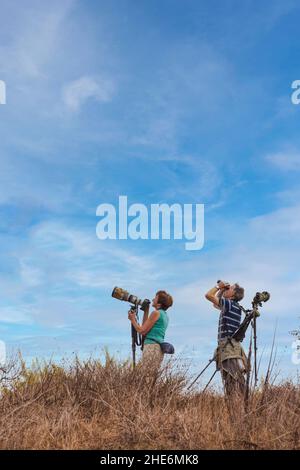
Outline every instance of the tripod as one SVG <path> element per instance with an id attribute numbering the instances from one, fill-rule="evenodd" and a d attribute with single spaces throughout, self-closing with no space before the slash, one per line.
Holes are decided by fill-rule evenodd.
<path id="1" fill-rule="evenodd" d="M 260 314 L 257 307 L 263 305 L 259 302 L 252 301 L 252 309 L 246 310 L 241 306 L 242 309 L 246 315 L 244 319 L 239 327 L 235 332 L 228 340 L 234 339 L 240 342 L 242 342 L 245 337 L 248 326 L 251 324 L 253 335 L 251 335 L 248 358 L 248 365 L 246 385 L 246 397 L 249 393 L 250 366 L 251 362 L 252 342 L 253 339 L 254 353 L 254 373 L 255 383 L 254 387 L 256 387 L 258 379 L 257 356 L 257 334 L 256 319 Z M 216 360 L 214 356 L 199 374 L 189 386 L 187 389 L 189 390 L 196 382 L 212 362 Z M 217 371 L 216 369 L 212 376 L 207 384 L 204 389 L 205 391 L 208 386 L 212 380 Z"/>
<path id="2" fill-rule="evenodd" d="M 252 331 L 249 348 L 248 360 L 247 383 L 249 387 L 249 378 L 251 361 L 252 345 L 253 340 L 254 358 L 254 383 L 255 383 L 254 387 L 256 387 L 258 379 L 257 356 L 257 326 L 256 321 L 260 314 L 257 306 L 261 306 L 263 304 L 252 301 L 252 309 L 246 311 L 242 306 L 242 310 L 247 314 L 244 319 L 240 326 L 231 337 L 235 339 L 241 343 L 245 337 L 246 331 L 251 322 Z"/>
<path id="3" fill-rule="evenodd" d="M 141 346 L 142 344 L 142 335 L 139 334 L 136 330 L 132 324 L 131 325 L 131 340 L 132 354 L 133 368 L 135 368 L 136 364 L 136 346 Z M 134 311 L 137 319 L 138 321 L 138 305 L 132 305 L 130 310 Z"/>

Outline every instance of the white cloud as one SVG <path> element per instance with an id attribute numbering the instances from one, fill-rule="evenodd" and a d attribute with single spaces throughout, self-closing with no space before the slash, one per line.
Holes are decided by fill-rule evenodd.
<path id="1" fill-rule="evenodd" d="M 281 204 L 285 206 L 291 205 L 295 204 L 296 201 L 300 201 L 300 188 L 291 186 L 287 189 L 283 190 L 276 193 L 276 197 Z"/>
<path id="2" fill-rule="evenodd" d="M 293 206 L 282 208 L 264 215 L 255 217 L 250 221 L 250 227 L 253 232 L 253 236 L 259 237 L 260 242 L 261 240 L 260 246 L 264 246 L 262 242 L 272 244 L 267 248 L 270 249 L 275 244 L 279 250 L 279 254 L 282 250 L 289 250 L 293 241 L 299 244 L 300 228 L 300 206 L 296 199 Z"/>
<path id="3" fill-rule="evenodd" d="M 31 259 L 30 257 L 26 257 L 21 259 L 20 260 L 20 274 L 21 280 L 24 286 L 33 287 L 40 285 L 43 283 L 42 273 L 40 268 L 37 266 L 32 266 L 31 263 Z"/>
<path id="4" fill-rule="evenodd" d="M 163 271 L 157 269 L 158 263 L 154 254 L 138 254 L 135 249 L 129 249 L 119 242 L 99 241 L 93 228 L 80 228 L 57 222 L 45 222 L 32 227 L 21 245 L 16 237 L 7 248 L 7 258 L 13 257 L 16 261 L 16 272 L 14 278 L 1 274 L 0 293 L 6 304 L 13 303 L 15 313 L 19 311 L 20 317 L 15 317 L 6 310 L 0 310 L 0 320 L 21 321 L 23 317 L 22 311 L 38 325 L 46 325 L 55 327 L 89 320 L 97 324 L 102 320 L 109 328 L 114 321 L 102 307 L 108 303 L 111 310 L 114 302 L 110 303 L 112 287 L 120 285 L 142 297 L 153 294 L 164 275 Z M 127 311 L 125 304 L 123 310 Z"/>
<path id="5" fill-rule="evenodd" d="M 29 2 L 26 7 L 17 2 L 6 2 L 1 9 L 1 13 L 9 19 L 9 32 L 14 29 L 17 33 L 12 36 L 12 40 L 0 48 L 0 64 L 7 73 L 16 74 L 17 77 L 39 78 L 45 76 L 45 66 L 51 61 L 57 50 L 57 46 L 64 21 L 74 5 L 74 0 L 55 0 L 49 5 L 39 3 L 38 8 L 35 2 Z"/>
<path id="6" fill-rule="evenodd" d="M 265 158 L 270 163 L 281 170 L 288 171 L 299 171 L 300 169 L 300 153 L 298 152 L 292 151 L 288 151 L 284 152 L 283 150 L 283 152 L 279 152 L 267 155 Z"/>
<path id="7" fill-rule="evenodd" d="M 6 306 L 4 307 L 0 307 L 0 322 L 14 324 L 28 324 L 32 323 L 31 316 L 29 311 L 23 308 L 17 307 Z"/>
<path id="8" fill-rule="evenodd" d="M 63 101 L 66 106 L 70 111 L 75 112 L 79 111 L 80 107 L 89 99 L 93 99 L 99 102 L 108 102 L 111 100 L 115 90 L 115 85 L 113 81 L 109 79 L 100 78 L 96 78 L 88 76 L 84 76 L 80 78 L 69 83 L 64 87 L 63 92 Z"/>

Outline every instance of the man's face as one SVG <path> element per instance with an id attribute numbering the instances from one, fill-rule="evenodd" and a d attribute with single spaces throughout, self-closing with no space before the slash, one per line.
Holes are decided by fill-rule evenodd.
<path id="1" fill-rule="evenodd" d="M 235 289 L 235 284 L 231 285 L 229 289 L 224 290 L 223 295 L 224 298 L 231 299 L 234 297 L 235 291 L 234 293 Z"/>

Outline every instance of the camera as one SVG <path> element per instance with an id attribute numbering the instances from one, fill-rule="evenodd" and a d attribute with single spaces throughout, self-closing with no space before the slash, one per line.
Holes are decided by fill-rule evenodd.
<path id="1" fill-rule="evenodd" d="M 270 294 L 266 291 L 262 291 L 264 292 L 257 292 L 254 298 L 253 299 L 253 305 L 260 305 L 261 307 L 262 302 L 267 302 L 270 298 Z"/>
<path id="2" fill-rule="evenodd" d="M 144 310 L 150 305 L 150 301 L 151 300 L 147 299 L 142 300 L 136 296 L 131 294 L 127 291 L 119 287 L 115 287 L 112 292 L 112 297 L 113 297 L 119 300 L 128 302 L 132 304 L 137 307 L 138 306 L 140 307 L 142 311 L 146 311 Z"/>

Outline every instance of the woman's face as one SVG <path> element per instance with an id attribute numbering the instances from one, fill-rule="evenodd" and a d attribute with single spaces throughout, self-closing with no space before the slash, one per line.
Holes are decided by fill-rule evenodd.
<path id="1" fill-rule="evenodd" d="M 158 302 L 158 297 L 157 294 L 153 300 L 152 298 L 152 306 L 157 309 L 158 308 L 160 304 Z"/>

